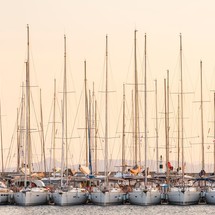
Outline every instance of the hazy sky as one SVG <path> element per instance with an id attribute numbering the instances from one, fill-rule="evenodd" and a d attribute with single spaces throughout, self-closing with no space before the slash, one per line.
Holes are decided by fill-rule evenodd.
<path id="1" fill-rule="evenodd" d="M 160 107 L 160 112 L 163 112 L 163 80 L 166 76 L 166 70 L 170 69 L 170 87 L 172 92 L 177 92 L 179 85 L 179 34 L 182 33 L 183 39 L 183 52 L 185 73 L 184 78 L 185 90 L 196 92 L 189 100 L 199 100 L 199 79 L 200 71 L 199 66 L 200 58 L 203 62 L 203 79 L 206 101 L 214 97 L 210 90 L 214 89 L 215 55 L 215 32 L 214 28 L 215 12 L 215 4 L 213 0 L 179 0 L 153 0 L 149 1 L 143 0 L 82 0 L 78 1 L 70 0 L 18 0 L 0 0 L 0 96 L 3 119 L 3 136 L 5 153 L 7 153 L 15 127 L 17 107 L 20 101 L 22 83 L 25 79 L 26 43 L 26 24 L 30 25 L 31 67 L 31 84 L 42 89 L 42 93 L 44 109 L 44 124 L 47 126 L 53 94 L 53 81 L 56 77 L 58 84 L 58 91 L 63 88 L 59 86 L 62 81 L 63 63 L 63 35 L 67 35 L 68 69 L 72 77 L 71 90 L 76 90 L 78 102 L 83 85 L 84 76 L 83 69 L 83 63 L 86 58 L 87 64 L 88 85 L 92 90 L 92 83 L 95 82 L 96 91 L 102 90 L 101 80 L 104 72 L 105 34 L 109 35 L 109 50 L 111 85 L 117 92 L 119 107 L 122 96 L 122 83 L 133 82 L 133 68 L 134 30 L 137 29 L 138 59 L 138 72 L 143 73 L 144 34 L 147 33 L 147 52 L 149 88 L 154 88 L 154 78 L 158 80 Z M 210 109 L 205 111 L 206 115 L 205 124 L 212 120 L 213 105 L 211 100 Z M 193 127 L 189 132 L 195 136 L 200 135 Z M 199 111 L 199 107 L 195 104 L 186 115 L 194 110 Z M 205 130 L 207 138 L 209 128 L 213 129 L 212 125 L 207 125 Z M 200 158 L 199 150 L 195 148 L 197 153 L 193 160 Z M 195 125 L 194 119 L 200 116 L 198 114 L 190 121 Z M 153 108 L 154 104 L 150 103 Z"/>

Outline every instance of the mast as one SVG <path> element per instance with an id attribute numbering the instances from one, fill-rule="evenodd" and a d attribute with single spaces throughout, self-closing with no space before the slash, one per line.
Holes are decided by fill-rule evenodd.
<path id="1" fill-rule="evenodd" d="M 24 162 L 26 163 L 27 161 L 25 159 L 26 156 L 24 151 L 26 147 L 25 148 L 24 139 L 25 137 L 24 132 L 26 132 L 25 127 L 24 129 L 25 123 L 25 119 L 24 115 L 26 114 L 25 111 L 26 106 L 25 104 L 26 98 L 24 92 L 24 83 L 22 83 L 22 92 L 21 105 L 20 122 L 18 118 L 17 120 L 17 133 L 18 131 L 17 140 L 17 164 L 18 164 L 17 168 L 17 172 L 19 172 L 19 168 L 21 167 L 22 169 L 24 166 Z M 20 123 L 20 127 L 18 124 L 18 123 Z M 21 158 L 22 155 L 22 160 Z"/>
<path id="2" fill-rule="evenodd" d="M 108 37 L 106 34 L 106 75 L 105 92 L 105 173 L 106 185 L 108 181 L 107 175 L 108 177 Z"/>
<path id="3" fill-rule="evenodd" d="M 25 170 L 25 176 L 27 173 L 27 166 L 29 169 L 29 173 L 31 174 L 32 167 L 31 164 L 32 164 L 31 159 L 31 146 L 30 129 L 30 72 L 29 47 L 29 25 L 27 25 L 27 54 L 26 71 L 26 150 L 25 157 L 26 155 Z"/>
<path id="4" fill-rule="evenodd" d="M 168 153 L 169 155 L 168 148 L 168 133 L 167 129 L 168 131 L 167 118 L 167 100 L 166 85 L 166 79 L 164 79 L 164 91 L 165 107 L 165 134 L 166 150 L 166 173 L 167 183 L 169 183 L 169 171 L 168 164 L 169 160 Z"/>
<path id="5" fill-rule="evenodd" d="M 92 117 L 91 115 L 92 123 L 91 136 L 91 140 L 92 150 L 93 148 L 91 155 L 92 153 L 91 157 L 92 161 L 93 159 L 92 166 L 94 162 L 94 169 L 95 167 L 95 161 L 96 163 L 95 156 L 95 152 L 96 154 L 95 150 L 97 150 L 95 144 L 95 131 L 96 133 L 95 128 L 95 94 L 94 85 L 94 81 L 93 84 L 92 99 Z"/>
<path id="6" fill-rule="evenodd" d="M 97 157 L 97 135 L 98 131 L 97 124 L 97 100 L 95 100 L 95 173 L 97 174 L 98 173 L 97 160 L 98 160 Z"/>
<path id="7" fill-rule="evenodd" d="M 135 110 L 134 105 L 134 96 L 133 89 L 131 93 L 132 107 L 132 114 L 131 112 L 132 118 L 132 132 L 134 135 L 132 136 L 133 142 L 135 144 L 131 145 L 134 147 L 132 147 L 133 157 L 133 165 L 137 164 L 136 163 L 135 154 L 135 147 L 136 149 L 135 142 L 135 137 L 136 139 L 135 134 L 135 118 L 134 114 L 135 116 L 134 111 L 135 111 L 134 108 Z"/>
<path id="8" fill-rule="evenodd" d="M 92 157 L 91 153 L 93 151 L 91 150 L 92 146 L 91 143 L 92 145 L 91 140 L 92 140 L 91 135 L 92 128 L 91 115 L 91 105 L 92 107 L 91 103 L 92 104 L 91 92 L 89 89 L 89 104 L 88 119 L 88 153 L 89 151 L 88 157 L 88 161 L 89 159 L 88 163 L 90 171 L 91 176 L 92 174 Z"/>
<path id="9" fill-rule="evenodd" d="M 28 70 L 27 61 L 26 63 L 26 120 L 25 118 L 26 122 L 26 134 L 25 139 L 26 137 L 25 144 L 25 177 L 24 186 L 26 189 L 27 185 L 27 168 L 29 168 L 29 172 L 31 167 L 31 166 L 29 162 L 29 154 L 28 152 L 30 147 L 29 146 L 29 138 L 30 140 L 29 135 L 30 137 L 29 132 L 29 111 L 30 113 L 29 108 L 29 103 L 28 99 L 29 97 L 27 92 L 29 88 L 28 85 L 29 87 L 28 78 Z"/>
<path id="10" fill-rule="evenodd" d="M 137 135 L 138 131 L 138 119 L 139 121 L 138 112 L 138 80 L 137 67 L 136 44 L 136 36 L 137 30 L 135 30 L 134 33 L 134 60 L 135 80 L 135 108 L 134 106 L 135 110 L 134 127 L 135 131 L 134 132 L 134 142 L 135 140 L 134 144 L 135 150 L 134 149 L 135 154 L 134 155 L 135 164 L 136 166 L 138 162 L 137 159 L 137 153 L 138 137 Z"/>
<path id="11" fill-rule="evenodd" d="M 40 111 L 41 115 L 40 113 L 41 117 L 41 152 L 42 150 L 41 157 L 41 165 L 43 162 L 44 166 L 44 171 L 46 174 L 46 163 L 45 150 L 45 146 L 44 133 L 43 118 L 42 105 L 42 101 L 41 88 L 40 91 Z"/>
<path id="12" fill-rule="evenodd" d="M 1 102 L 0 105 L 0 125 L 1 139 L 1 155 L 2 169 L 2 176 L 4 172 L 4 158 L 3 153 L 4 155 L 3 150 L 3 141 L 2 126 L 2 122 L 1 107 Z"/>
<path id="13" fill-rule="evenodd" d="M 146 51 L 146 33 L 145 35 L 145 49 L 144 53 L 145 61 L 145 73 L 144 77 L 145 75 L 144 80 L 145 78 L 144 83 L 144 96 L 145 112 L 145 123 L 144 121 L 145 125 L 145 183 L 147 183 L 147 69 L 146 56 L 147 58 Z"/>
<path id="14" fill-rule="evenodd" d="M 200 85 L 201 91 L 201 102 L 200 100 L 201 106 L 201 133 L 202 149 L 202 170 L 206 169 L 205 168 L 205 164 L 204 149 L 204 132 L 203 117 L 203 96 L 202 81 L 202 61 L 200 61 L 200 73 L 201 81 L 200 79 L 201 83 L 201 87 Z"/>
<path id="15" fill-rule="evenodd" d="M 66 37 L 64 34 L 64 84 L 63 99 L 63 103 L 65 114 L 65 134 L 66 150 L 66 175 L 67 185 L 68 183 L 68 146 L 67 129 L 67 70 L 66 72 L 67 66 L 67 60 L 66 56 L 67 58 L 66 47 Z"/>
<path id="16" fill-rule="evenodd" d="M 20 162 L 20 140 L 19 125 L 19 112 L 17 107 L 17 174 L 19 172 Z"/>
<path id="17" fill-rule="evenodd" d="M 178 93 L 178 159 L 177 157 L 178 161 L 178 172 L 180 169 L 180 96 Z"/>
<path id="18" fill-rule="evenodd" d="M 183 75 L 182 68 L 183 70 L 182 65 L 182 36 L 180 33 L 180 68 L 181 84 L 181 93 L 180 91 L 181 95 L 181 141 L 182 145 L 181 143 L 182 151 L 182 181 L 184 181 L 184 170 L 185 166 L 184 165 L 184 125 L 183 110 L 184 112 L 183 107 Z"/>
<path id="19" fill-rule="evenodd" d="M 54 100 L 53 115 L 53 121 L 52 134 L 53 150 L 53 162 L 54 176 L 55 178 L 56 172 L 56 158 L 55 154 L 56 150 L 55 152 L 56 148 L 55 135 L 56 130 L 55 132 L 56 128 L 55 120 L 56 112 L 56 79 L 54 79 Z"/>
<path id="20" fill-rule="evenodd" d="M 65 160 L 66 159 L 65 165 L 66 169 L 66 182 L 68 186 L 68 150 L 67 133 L 67 82 L 66 75 L 67 77 L 66 70 L 66 37 L 64 34 L 64 74 L 63 89 L 63 93 L 62 110 L 62 152 L 61 169 L 61 187 L 63 184 L 63 170 L 64 164 L 63 166 L 64 160 L 64 144 L 65 146 L 66 156 Z"/>
<path id="21" fill-rule="evenodd" d="M 157 80 L 155 80 L 155 102 L 156 114 L 155 112 L 156 118 L 156 130 L 155 128 L 156 134 L 156 170 L 158 174 L 159 158 L 158 139 L 158 111 L 157 96 Z"/>
<path id="22" fill-rule="evenodd" d="M 215 173 L 215 92 L 214 95 L 214 141 L 213 139 L 214 145 L 214 175 Z"/>
<path id="23" fill-rule="evenodd" d="M 125 170 L 125 84 L 123 84 L 123 128 L 122 143 L 122 172 L 126 171 Z"/>
<path id="24" fill-rule="evenodd" d="M 86 136 L 85 140 L 86 156 L 86 164 L 87 168 L 89 166 L 88 157 L 88 106 L 87 91 L 87 85 L 86 70 L 86 59 L 84 62 L 84 75 L 85 79 L 84 77 L 85 89 L 85 136 Z"/>
<path id="25" fill-rule="evenodd" d="M 167 183 L 169 183 L 169 178 L 170 170 L 168 165 L 169 163 L 169 72 L 167 69 L 167 84 L 166 82 L 166 78 L 164 82 L 165 92 L 165 122 L 166 144 L 166 163 L 167 179 Z"/>
<path id="26" fill-rule="evenodd" d="M 169 141 L 169 128 L 170 130 L 169 123 L 169 93 L 170 95 L 169 88 L 169 70 L 167 70 L 167 125 L 168 139 L 168 160 L 169 158 L 169 148 L 170 150 Z"/>
<path id="27" fill-rule="evenodd" d="M 65 166 L 64 159 L 64 144 L 65 146 L 64 139 L 64 103 L 62 99 L 61 103 L 62 115 L 62 145 L 61 149 L 62 147 L 61 156 L 61 187 L 63 187 L 63 183 L 64 167 Z"/>

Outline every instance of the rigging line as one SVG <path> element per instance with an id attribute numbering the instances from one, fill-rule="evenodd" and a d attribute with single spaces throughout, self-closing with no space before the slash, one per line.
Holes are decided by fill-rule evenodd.
<path id="1" fill-rule="evenodd" d="M 116 86 L 116 82 L 113 80 L 116 80 L 112 77 L 114 77 L 113 74 L 111 62 L 110 54 L 109 53 L 108 62 L 109 67 L 107 68 L 109 68 L 108 73 L 109 71 L 109 76 L 112 81 L 110 81 L 111 84 L 112 82 L 115 89 L 118 88 Z"/>
<path id="2" fill-rule="evenodd" d="M 117 132 L 119 125 L 121 117 L 121 116 L 122 115 L 118 114 L 117 126 L 116 127 L 114 141 L 113 142 L 112 153 L 112 155 L 116 146 L 117 145 L 119 144 L 116 144 L 116 139 L 118 139 L 116 135 L 118 132 Z M 119 145 L 117 158 L 120 157 L 119 154 L 121 151 L 121 143 Z M 122 105 L 123 107 L 122 101 L 121 103 L 120 114 L 122 111 L 121 112 L 122 109 Z M 116 164 L 117 160 L 114 161 L 116 162 L 112 165 L 115 166 L 116 166 Z M 112 161 L 110 164 L 111 166 Z M 119 140 L 121 141 L 121 139 Z"/>
<path id="3" fill-rule="evenodd" d="M 7 157 L 5 164 L 5 168 L 11 164 L 10 161 L 11 163 L 11 157 L 13 157 L 9 155 L 11 154 L 12 156 L 13 150 L 13 141 L 15 141 L 14 138 L 15 140 L 15 136 L 17 133 L 17 118 L 14 126 L 14 130 L 11 138 L 10 145 Z M 20 115 L 20 111 L 22 106 L 22 99 L 24 98 L 21 98 L 21 100 L 20 105 L 18 111 L 19 109 L 18 113 L 18 117 Z M 16 153 L 17 155 L 17 152 Z"/>
<path id="4" fill-rule="evenodd" d="M 85 135 L 84 136 L 85 137 L 80 139 L 80 145 L 81 149 L 80 147 L 79 160 L 79 164 L 80 164 L 84 163 L 82 162 L 85 158 L 85 153 L 83 153 L 85 150 L 84 145 L 85 147 L 85 140 L 86 137 L 87 139 L 86 135 Z M 81 93 L 80 99 L 78 107 L 78 111 L 80 109 L 79 105 L 81 105 L 81 101 L 83 97 L 85 90 L 85 83 L 83 83 Z M 79 135 L 82 137 L 83 135 Z M 84 132 L 84 134 L 86 133 Z M 85 128 L 84 130 L 85 131 Z"/>
<path id="5" fill-rule="evenodd" d="M 119 121 L 121 119 L 121 115 L 123 107 L 123 100 L 121 103 L 119 114 L 120 112 L 119 116 L 118 121 L 117 125 L 118 123 L 118 126 L 117 127 L 119 126 Z M 117 158 L 121 156 L 118 155 L 120 154 L 121 146 L 122 146 L 121 143 L 121 138 L 120 141 L 120 145 L 119 143 L 120 146 L 118 151 Z M 115 132 L 118 133 L 117 131 Z M 116 131 L 117 129 L 116 127 Z M 114 145 L 115 145 L 115 144 L 114 143 Z"/>
<path id="6" fill-rule="evenodd" d="M 71 143 L 72 136 L 75 129 L 75 127 L 77 120 L 80 107 L 81 101 L 82 95 L 83 97 L 83 92 L 82 92 L 78 103 L 77 110 L 75 114 L 73 125 L 71 131 L 70 141 Z"/>
<path id="7" fill-rule="evenodd" d="M 71 145 L 72 141 L 72 138 L 73 140 L 72 135 L 74 134 L 75 126 L 77 122 L 79 112 L 81 103 L 81 100 L 83 96 L 83 89 L 81 93 L 81 94 L 77 107 L 78 107 L 74 118 L 73 126 L 71 130 L 71 134 L 69 139 L 70 139 L 68 146 L 68 150 L 71 160 L 72 158 L 71 162 L 72 166 L 74 166 L 73 157 L 74 156 L 70 149 L 72 148 L 70 148 L 72 144 Z M 83 151 L 83 148 L 82 146 L 80 151 L 79 158 L 80 160 L 80 156 L 82 149 Z M 80 144 L 80 141 L 79 142 Z"/>
<path id="8" fill-rule="evenodd" d="M 59 102 L 56 95 L 56 107 L 58 108 L 55 108 L 59 110 L 58 111 L 60 114 L 61 116 L 61 110 L 59 104 Z M 49 122 L 51 121 L 50 119 L 52 116 L 51 117 L 52 113 L 54 104 L 54 99 L 53 97 L 51 108 L 51 110 L 49 114 Z M 51 136 L 55 134 L 53 133 L 55 133 L 56 136 L 58 132 L 58 127 L 57 129 L 56 127 L 54 132 L 53 129 L 52 128 L 51 135 Z M 47 145 L 46 143 L 48 135 L 49 125 L 46 130 L 45 140 L 45 144 Z M 54 147 L 51 147 L 50 151 L 51 154 L 50 159 L 52 159 L 52 154 L 51 149 Z M 51 138 L 51 146 L 53 145 L 53 138 Z M 49 164 L 50 166 L 51 169 L 51 164 Z M 52 122 L 50 123 L 54 123 L 56 122 Z M 58 159 L 56 158 L 55 158 L 56 160 Z M 46 148 L 47 150 L 47 147 Z"/>
<path id="9" fill-rule="evenodd" d="M 31 59 L 32 59 L 31 64 L 32 65 L 35 77 L 36 83 L 40 83 L 38 81 L 36 70 L 36 69 L 34 61 L 33 53 L 32 46 L 33 45 L 29 44 L 30 47 L 29 47 Z"/>
<path id="10" fill-rule="evenodd" d="M 54 97 L 52 100 L 51 108 L 49 112 L 49 116 L 48 121 L 50 123 L 55 123 L 50 120 L 51 119 L 54 106 Z M 58 108 L 58 112 L 61 113 L 61 112 L 60 108 L 59 103 L 56 95 L 56 103 Z M 46 130 L 45 139 L 45 143 L 46 141 L 48 131 L 49 127 L 48 129 L 49 125 Z"/>
<path id="11" fill-rule="evenodd" d="M 98 120 L 97 125 L 97 135 L 98 137 L 102 136 L 104 137 L 104 130 L 103 130 L 104 128 L 102 126 L 101 114 L 98 108 L 97 109 L 97 122 Z M 103 160 L 104 158 L 104 138 L 100 138 L 99 137 L 99 142 L 101 150 L 100 155 L 100 157 L 102 153 L 103 156 Z M 102 133 L 102 135 L 99 134 Z M 100 128 L 102 129 L 99 129 Z M 99 159 L 99 156 L 98 157 Z"/>
<path id="12" fill-rule="evenodd" d="M 125 79 L 127 83 L 128 77 L 128 75 L 131 75 L 130 69 L 131 71 L 130 67 L 131 69 L 131 65 L 133 61 L 133 58 L 134 46 L 132 46 L 131 55 L 130 54 L 130 59 L 127 72 L 126 79 Z"/>
<path id="13" fill-rule="evenodd" d="M 105 81 L 105 69 L 106 55 L 106 50 L 104 54 L 103 64 L 102 75 L 99 77 L 101 77 L 99 82 L 98 89 L 101 89 L 102 87 L 102 91 L 104 91 L 103 88 Z M 99 100 L 101 104 L 101 100 L 103 99 L 99 99 Z"/>
<path id="14" fill-rule="evenodd" d="M 54 102 L 52 99 L 51 110 L 49 112 L 48 122 L 50 122 L 51 120 L 52 114 L 54 103 Z M 45 141 L 46 143 L 47 134 L 48 136 L 49 126 L 47 126 L 45 134 Z M 52 143 L 52 138 L 51 141 Z M 53 121 L 52 123 L 54 123 Z M 48 124 L 49 124 L 50 123 L 48 123 Z"/>
<path id="15" fill-rule="evenodd" d="M 193 80 L 193 76 L 190 72 L 189 67 L 188 69 L 188 64 L 186 60 L 186 58 L 184 54 L 184 52 L 182 53 L 183 61 L 183 65 L 186 70 L 186 73 L 184 74 L 187 74 L 188 78 L 184 80 L 188 80 L 189 85 L 188 86 L 192 85 L 191 86 L 191 88 L 194 89 Z"/>
<path id="16" fill-rule="evenodd" d="M 39 132 L 40 140 L 38 141 L 41 141 L 41 135 L 42 135 L 39 128 L 40 126 L 37 118 L 35 106 L 32 94 L 32 92 L 30 92 L 32 104 L 33 105 L 33 109 L 35 117 L 37 128 Z M 39 160 L 38 155 L 39 157 L 38 153 L 36 157 L 37 159 L 38 164 L 39 162 Z M 37 148 L 35 144 L 34 143 L 35 152 Z M 32 143 L 32 139 L 31 137 L 31 141 Z M 35 143 L 34 140 L 33 142 Z M 42 152 L 42 149 L 41 150 Z M 41 165 L 42 167 L 42 164 Z"/>
<path id="17" fill-rule="evenodd" d="M 12 146 L 12 142 L 15 135 L 16 133 L 17 135 L 17 128 L 18 130 L 17 125 L 18 122 L 16 121 L 19 119 L 16 119 L 14 130 L 12 134 L 11 142 L 9 148 L 8 154 L 6 158 L 5 167 L 6 169 L 7 167 L 7 165 L 9 161 L 8 162 L 8 157 L 11 156 L 9 155 L 13 153 Z M 19 106 L 17 115 L 19 116 L 20 115 L 20 111 L 22 104 L 22 99 L 21 97 L 21 101 Z"/>
<path id="18" fill-rule="evenodd" d="M 142 67 L 140 62 L 141 60 L 140 59 L 143 59 L 141 57 L 140 50 L 138 45 L 138 41 L 136 37 L 136 42 L 137 52 L 139 57 L 136 58 L 139 59 L 139 61 L 140 67 L 142 71 L 143 71 L 143 67 Z M 138 80 L 143 80 L 143 72 L 140 72 L 139 71 L 139 75 Z M 143 83 L 143 81 L 140 81 L 140 83 Z M 138 62 L 137 63 L 138 65 Z"/>
<path id="19" fill-rule="evenodd" d="M 37 118 L 35 106 L 32 94 L 32 92 L 30 92 L 31 96 L 32 106 L 33 104 L 33 109 L 35 117 L 37 127 L 38 131 L 40 131 L 39 127 L 39 123 Z"/>
<path id="20" fill-rule="evenodd" d="M 81 108 L 80 109 L 81 103 L 81 102 L 83 95 L 83 86 L 82 88 L 80 98 L 77 105 L 77 109 L 74 120 L 72 129 L 71 130 L 71 134 L 69 143 L 68 148 L 68 152 L 69 150 L 70 157 L 72 157 L 72 154 L 70 150 L 71 140 L 72 142 L 72 136 L 75 129 L 75 127 L 78 117 L 79 111 Z M 79 160 L 80 158 L 81 153 L 80 151 Z M 81 152 L 83 148 L 81 146 Z M 80 141 L 79 142 L 80 144 Z"/>
<path id="21" fill-rule="evenodd" d="M 17 127 L 16 125 L 18 124 L 15 123 L 13 134 L 11 138 L 10 145 L 8 152 L 8 153 L 5 164 L 5 169 L 10 166 L 11 162 L 10 164 L 11 160 L 11 157 L 13 157 L 9 155 L 12 155 L 13 151 L 13 143 L 12 145 L 14 138 L 15 140 L 15 135 L 17 132 L 16 126 Z"/>
<path id="22" fill-rule="evenodd" d="M 97 116 L 98 122 L 97 122 L 98 124 L 97 125 L 98 131 L 101 135 L 101 132 L 103 137 L 104 137 L 104 127 L 102 123 L 102 122 L 101 118 L 102 120 L 101 113 L 99 110 L 101 109 L 103 110 L 101 107 L 102 107 L 101 103 L 105 101 L 103 101 L 104 99 L 102 95 L 100 100 L 99 98 L 100 105 L 100 108 L 97 108 Z M 102 143 L 103 138 L 102 140 L 100 138 L 100 143 L 102 147 L 103 146 L 105 145 L 103 144 Z M 104 149 L 101 147 L 102 148 L 103 158 L 104 156 Z"/>

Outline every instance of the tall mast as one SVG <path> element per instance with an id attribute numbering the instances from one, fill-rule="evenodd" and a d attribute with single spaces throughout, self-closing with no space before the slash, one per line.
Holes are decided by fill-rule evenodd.
<path id="1" fill-rule="evenodd" d="M 20 137 L 19 128 L 20 130 L 19 123 L 19 112 L 17 107 L 17 174 L 19 172 L 20 162 Z"/>
<path id="2" fill-rule="evenodd" d="M 54 100 L 53 115 L 53 121 L 52 134 L 53 150 L 53 162 L 54 176 L 55 178 L 56 170 L 56 158 L 55 154 L 56 150 L 55 152 L 56 148 L 55 136 L 56 128 L 55 120 L 56 112 L 56 79 L 54 79 Z"/>
<path id="3" fill-rule="evenodd" d="M 205 168 L 205 164 L 204 149 L 204 132 L 203 117 L 203 96 L 202 81 L 202 61 L 200 61 L 200 74 L 201 80 L 200 78 L 201 83 L 201 87 L 200 85 L 201 91 L 201 102 L 200 100 L 201 106 L 201 137 L 202 141 L 201 139 L 202 143 L 202 170 L 206 169 Z"/>
<path id="4" fill-rule="evenodd" d="M 178 157 L 177 155 L 178 163 L 177 161 L 178 165 L 178 172 L 180 169 L 180 96 L 178 93 Z"/>
<path id="5" fill-rule="evenodd" d="M 132 146 L 133 158 L 133 165 L 137 164 L 136 163 L 135 154 L 136 145 L 135 147 L 135 137 L 136 139 L 135 134 L 135 117 L 134 110 L 135 112 L 134 108 L 135 110 L 134 105 L 134 94 L 132 89 L 131 94 L 131 96 L 132 100 L 131 98 L 132 104 L 132 115 L 131 113 L 132 117 L 132 132 L 134 135 L 133 134 L 132 139 L 134 144 L 132 145 L 133 147 Z"/>
<path id="6" fill-rule="evenodd" d="M 92 100 L 92 114 L 91 118 L 92 120 L 91 139 L 91 145 L 92 149 L 93 149 L 91 154 L 93 155 L 91 157 L 93 161 L 92 164 L 92 166 L 94 161 L 94 168 L 95 166 L 95 161 L 96 163 L 95 156 L 96 151 L 95 153 L 96 148 L 95 143 L 95 92 L 94 87 L 94 83 L 93 81 L 93 85 Z"/>
<path id="7" fill-rule="evenodd" d="M 169 183 L 169 170 L 168 165 L 169 159 L 168 154 L 169 156 L 168 147 L 168 127 L 167 123 L 168 125 L 167 118 L 167 100 L 166 85 L 166 79 L 164 79 L 164 92 L 165 108 L 165 134 L 166 150 L 166 173 L 167 183 Z"/>
<path id="8" fill-rule="evenodd" d="M 134 145 L 135 149 L 134 154 L 135 152 L 134 156 L 135 164 L 136 166 L 138 162 L 137 159 L 137 153 L 138 137 L 138 119 L 139 121 L 138 112 L 138 82 L 137 65 L 137 58 L 136 54 L 137 56 L 136 49 L 136 36 L 137 30 L 135 30 L 134 33 L 134 60 L 135 80 L 135 109 L 134 128 L 135 129 L 134 134 L 134 139 L 135 137 L 134 142 L 135 140 Z"/>
<path id="9" fill-rule="evenodd" d="M 18 131 L 17 140 L 17 154 L 18 158 L 17 159 L 18 166 L 17 167 L 17 172 L 19 172 L 19 168 L 24 166 L 24 162 L 27 163 L 26 157 L 26 153 L 24 151 L 26 147 L 25 146 L 24 142 L 25 134 L 24 134 L 26 131 L 24 127 L 25 125 L 25 119 L 24 115 L 26 114 L 24 108 L 25 110 L 26 106 L 25 104 L 26 98 L 24 92 L 25 88 L 24 87 L 24 83 L 22 83 L 22 94 L 21 103 L 20 118 L 20 122 L 18 118 L 17 121 L 17 133 Z M 20 125 L 20 126 L 18 125 L 19 123 Z M 22 160 L 21 158 L 22 155 Z M 24 154 L 24 158 L 23 156 Z"/>
<path id="10" fill-rule="evenodd" d="M 63 89 L 63 93 L 62 110 L 62 148 L 61 173 L 61 187 L 63 184 L 63 170 L 64 164 L 63 166 L 64 160 L 64 146 L 65 144 L 66 158 L 66 166 L 65 164 L 66 170 L 66 175 L 67 185 L 68 183 L 68 149 L 67 132 L 67 89 L 66 66 L 66 37 L 64 34 L 64 74 Z"/>
<path id="11" fill-rule="evenodd" d="M 68 146 L 67 129 L 67 70 L 66 72 L 67 66 L 67 60 L 66 56 L 67 58 L 66 47 L 66 37 L 64 34 L 64 84 L 63 99 L 65 115 L 65 133 L 66 149 L 66 171 L 67 185 L 68 183 Z"/>
<path id="12" fill-rule="evenodd" d="M 1 107 L 1 102 L 0 104 L 0 125 L 1 139 L 1 154 L 2 168 L 2 175 L 4 172 L 4 160 L 3 153 L 4 155 L 3 150 L 3 141 L 2 126 L 2 122 Z"/>
<path id="13" fill-rule="evenodd" d="M 92 111 L 91 106 L 92 108 L 92 101 L 91 92 L 89 89 L 89 106 L 88 110 L 89 108 L 88 115 L 88 165 L 90 170 L 90 174 L 92 174 L 92 149 L 91 151 L 92 147 L 92 142 L 91 144 L 92 137 L 91 133 L 92 129 L 91 130 L 92 126 L 91 115 L 92 115 L 91 113 Z"/>
<path id="14" fill-rule="evenodd" d="M 145 183 L 147 183 L 147 69 L 146 56 L 147 58 L 146 51 L 146 33 L 145 36 L 145 49 L 144 53 L 145 61 L 145 73 L 144 77 L 145 75 L 144 80 L 145 78 L 144 83 L 144 96 L 145 112 L 144 116 L 145 118 Z"/>
<path id="15" fill-rule="evenodd" d="M 185 169 L 184 162 L 184 125 L 183 108 L 183 74 L 182 69 L 183 71 L 182 64 L 182 36 L 180 33 L 180 68 L 181 72 L 180 70 L 181 75 L 180 73 L 181 79 L 181 139 L 182 145 L 181 143 L 182 151 L 182 179 L 184 182 L 184 167 Z"/>
<path id="16" fill-rule="evenodd" d="M 95 173 L 97 174 L 98 173 L 97 162 L 97 135 L 98 131 L 97 126 L 97 100 L 95 100 Z"/>
<path id="17" fill-rule="evenodd" d="M 26 137 L 25 144 L 25 154 L 24 152 L 25 160 L 25 175 L 24 186 L 26 189 L 27 185 L 27 170 L 29 167 L 29 173 L 31 173 L 31 163 L 29 162 L 30 157 L 29 154 L 30 146 L 29 142 L 30 144 L 29 123 L 30 123 L 29 118 L 30 111 L 29 108 L 29 103 L 28 98 L 29 100 L 29 95 L 28 90 L 29 90 L 28 67 L 28 63 L 26 62 L 26 93 L 26 120 L 25 118 L 26 122 L 26 134 L 25 139 Z"/>
<path id="18" fill-rule="evenodd" d="M 43 118 L 42 105 L 42 101 L 41 88 L 40 91 L 40 105 L 41 121 L 41 153 L 42 151 L 41 156 L 41 164 L 43 163 L 44 167 L 44 171 L 46 174 L 46 163 L 45 150 L 45 146 L 44 133 Z"/>
<path id="19" fill-rule="evenodd" d="M 105 168 L 106 184 L 108 181 L 107 177 L 108 175 L 108 37 L 106 34 L 106 75 L 105 92 Z"/>
<path id="20" fill-rule="evenodd" d="M 169 72 L 167 69 L 167 85 L 166 83 L 166 79 L 165 82 L 165 121 L 166 127 L 165 125 L 166 131 L 166 165 L 167 171 L 166 169 L 167 173 L 167 183 L 169 183 L 169 174 L 170 172 L 168 164 L 169 162 Z"/>
<path id="21" fill-rule="evenodd" d="M 213 139 L 214 143 L 214 174 L 215 172 L 215 92 L 214 95 L 214 141 Z"/>
<path id="22" fill-rule="evenodd" d="M 87 85 L 86 70 L 86 59 L 84 62 L 84 75 L 85 79 L 84 77 L 85 89 L 85 136 L 86 136 L 85 140 L 86 156 L 86 164 L 87 168 L 89 166 L 88 157 L 88 105 L 87 90 Z"/>
<path id="23" fill-rule="evenodd" d="M 122 143 L 122 172 L 126 171 L 125 170 L 125 84 L 123 84 L 123 128 Z"/>
<path id="24" fill-rule="evenodd" d="M 64 121 L 64 103 L 62 99 L 61 103 L 62 117 L 62 140 L 61 155 L 61 187 L 63 187 L 63 178 L 65 165 L 64 161 L 65 163 L 64 158 L 64 147 L 65 143 L 64 136 L 64 128 L 65 130 Z"/>
<path id="25" fill-rule="evenodd" d="M 156 114 L 155 112 L 156 118 L 156 130 L 155 128 L 156 134 L 156 170 L 158 174 L 159 159 L 158 139 L 158 111 L 157 96 L 157 80 L 155 80 L 155 102 Z"/>
<path id="26" fill-rule="evenodd" d="M 28 166 L 30 174 L 31 172 L 32 167 L 31 164 L 31 146 L 30 129 L 30 70 L 29 47 L 29 25 L 27 25 L 27 54 L 26 71 L 26 149 L 27 155 L 24 156 L 28 156 L 27 161 L 25 164 L 26 168 Z"/>
<path id="27" fill-rule="evenodd" d="M 168 152 L 170 148 L 169 143 L 169 128 L 170 130 L 169 125 L 169 97 L 170 93 L 169 88 L 169 70 L 167 70 L 167 124 L 168 128 L 167 126 L 168 136 Z M 168 156 L 169 158 L 169 153 Z"/>

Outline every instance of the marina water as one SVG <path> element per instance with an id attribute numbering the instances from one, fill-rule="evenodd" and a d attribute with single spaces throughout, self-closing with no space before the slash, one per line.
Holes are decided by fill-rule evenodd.
<path id="1" fill-rule="evenodd" d="M 26 207 L 11 205 L 0 205 L 0 214 L 11 215 L 69 215 L 86 215 L 84 214 L 91 215 L 133 215 L 137 214 L 152 215 L 184 215 L 198 215 L 215 214 L 215 205 L 204 205 L 182 206 L 163 205 L 149 206 L 136 206 L 127 204 L 129 205 L 110 206 L 104 207 L 92 205 L 86 205 L 74 206 L 62 207 L 53 205 L 37 206 L 32 206 Z"/>

